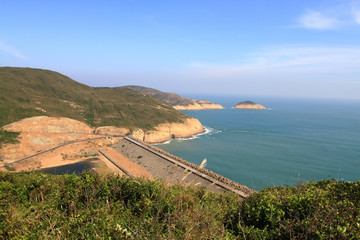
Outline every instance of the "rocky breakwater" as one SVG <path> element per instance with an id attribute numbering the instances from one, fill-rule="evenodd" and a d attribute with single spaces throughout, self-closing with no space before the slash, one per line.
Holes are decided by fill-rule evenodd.
<path id="1" fill-rule="evenodd" d="M 244 101 L 239 103 L 233 108 L 246 109 L 268 109 L 262 105 L 256 103 L 251 101 Z"/>
<path id="2" fill-rule="evenodd" d="M 192 101 L 192 103 L 188 105 L 174 105 L 173 107 L 178 110 L 198 110 L 215 109 L 224 109 L 222 108 L 224 107 L 219 104 L 212 103 L 209 101 L 205 100 L 201 100 L 197 101 L 193 99 L 191 99 Z"/>
<path id="3" fill-rule="evenodd" d="M 155 129 L 146 131 L 139 129 L 134 130 L 132 134 L 134 137 L 148 143 L 159 143 L 168 141 L 174 138 L 188 138 L 198 134 L 205 132 L 205 129 L 198 119 L 192 118 L 186 118 L 183 123 L 167 123 L 161 124 L 155 127 Z"/>

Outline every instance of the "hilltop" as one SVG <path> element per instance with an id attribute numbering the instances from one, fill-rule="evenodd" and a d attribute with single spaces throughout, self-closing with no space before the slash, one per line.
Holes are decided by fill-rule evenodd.
<path id="1" fill-rule="evenodd" d="M 85 85 L 75 81 L 59 73 L 47 70 L 27 68 L 0 67 L 0 127 L 13 122 L 29 117 L 44 115 L 54 117 L 65 117 L 85 122 L 91 126 L 96 127 L 109 125 L 113 126 L 131 128 L 152 129 L 160 124 L 171 123 L 182 123 L 189 117 L 156 98 L 146 94 L 126 88 L 108 88 L 106 87 L 96 88 Z"/>
<path id="2" fill-rule="evenodd" d="M 174 107 L 175 109 L 180 110 L 193 110 L 214 109 L 224 109 L 221 105 L 213 103 L 209 101 L 205 100 L 197 100 L 189 98 L 185 98 L 174 93 L 168 93 L 164 92 L 154 89 L 141 86 L 124 86 L 124 88 L 128 88 L 137 91 L 153 96 L 170 105 Z"/>

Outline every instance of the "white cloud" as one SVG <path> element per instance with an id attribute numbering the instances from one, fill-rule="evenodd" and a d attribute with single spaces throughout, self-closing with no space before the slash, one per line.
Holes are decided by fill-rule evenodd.
<path id="1" fill-rule="evenodd" d="M 360 0 L 353 0 L 352 3 L 352 17 L 355 23 L 360 24 Z"/>
<path id="2" fill-rule="evenodd" d="M 282 47 L 274 47 L 263 51 L 250 54 L 242 57 L 247 60 L 241 64 L 223 64 L 195 62 L 191 62 L 188 66 L 187 74 L 182 79 L 188 79 L 189 84 L 198 85 L 198 89 L 206 89 L 203 91 L 212 91 L 217 94 L 231 94 L 287 96 L 310 97 L 339 98 L 348 98 L 359 99 L 360 79 L 360 47 L 331 47 L 301 46 L 284 46 Z"/>
<path id="3" fill-rule="evenodd" d="M 336 30 L 341 28 L 346 27 L 354 26 L 354 24 L 360 24 L 360 0 L 354 0 L 349 2 L 345 2 L 341 5 L 335 6 L 330 7 L 326 9 L 316 10 L 310 10 L 306 11 L 303 15 L 299 17 L 297 21 L 299 23 L 295 27 L 305 28 L 309 29 L 326 30 Z"/>
<path id="4" fill-rule="evenodd" d="M 339 21 L 335 16 L 330 16 L 323 13 L 319 11 L 309 11 L 300 17 L 298 21 L 299 23 L 299 27 L 307 28 L 312 29 L 326 30 L 330 29 L 334 29 L 338 28 L 341 23 L 340 19 Z"/>
<path id="5" fill-rule="evenodd" d="M 357 24 L 360 24 L 360 9 L 353 9 L 353 13 L 354 19 Z"/>
<path id="6" fill-rule="evenodd" d="M 188 66 L 192 71 L 196 72 L 204 77 L 208 76 L 212 78 L 223 77 L 233 77 L 245 75 L 249 76 L 267 74 L 276 74 L 317 73 L 355 73 L 360 74 L 360 47 L 280 47 L 282 48 L 277 47 L 260 53 L 253 53 L 247 56 L 248 59 L 247 63 L 241 64 L 216 64 L 196 62 L 189 63 Z"/>
<path id="7" fill-rule="evenodd" d="M 0 41 L 0 51 L 2 51 L 10 55 L 19 59 L 26 60 L 28 60 L 28 58 L 22 54 L 19 50 L 14 47 L 11 46 L 2 41 Z"/>

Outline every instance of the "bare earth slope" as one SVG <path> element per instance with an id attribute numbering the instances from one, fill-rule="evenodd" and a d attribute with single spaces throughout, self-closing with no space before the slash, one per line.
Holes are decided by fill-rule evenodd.
<path id="1" fill-rule="evenodd" d="M 127 135 L 131 133 L 130 129 L 122 128 L 117 128 L 112 126 L 95 128 L 77 120 L 61 117 L 36 116 L 36 117 L 27 118 L 4 126 L 0 129 L 13 132 L 20 132 L 20 136 L 18 137 L 19 143 L 13 144 L 4 144 L 0 149 L 0 156 L 2 160 L 7 159 L 19 159 L 56 146 L 72 141 L 102 137 L 98 134 L 117 135 Z M 141 129 L 137 129 L 133 131 L 133 136 L 143 141 L 150 143 L 155 143 L 164 142 L 174 138 L 186 138 L 203 132 L 204 128 L 198 120 L 193 118 L 189 118 L 183 123 L 166 123 L 158 125 L 155 129 L 145 131 Z M 105 141 L 99 140 L 99 142 L 106 142 L 109 144 L 114 142 Z"/>
<path id="2" fill-rule="evenodd" d="M 196 100 L 182 97 L 174 93 L 170 93 L 162 92 L 158 90 L 141 86 L 126 86 L 123 88 L 128 88 L 137 91 L 145 93 L 155 97 L 179 110 L 194 110 L 215 109 L 223 109 L 223 107 L 222 106 L 218 104 L 212 103 L 206 100 Z"/>

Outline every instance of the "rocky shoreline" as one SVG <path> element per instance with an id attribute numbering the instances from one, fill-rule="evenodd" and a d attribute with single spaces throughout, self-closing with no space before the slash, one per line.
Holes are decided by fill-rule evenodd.
<path id="1" fill-rule="evenodd" d="M 132 132 L 132 136 L 142 141 L 149 143 L 163 143 L 175 138 L 189 138 L 195 135 L 197 135 L 205 132 L 206 130 L 199 120 L 194 118 L 188 118 L 182 123 L 166 123 L 158 125 L 154 130 L 143 131 L 142 129 L 137 129 Z"/>

